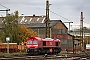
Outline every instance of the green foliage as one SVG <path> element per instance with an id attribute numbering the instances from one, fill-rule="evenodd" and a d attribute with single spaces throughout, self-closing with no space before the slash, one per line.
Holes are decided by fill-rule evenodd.
<path id="1" fill-rule="evenodd" d="M 0 34 L 0 41 L 5 42 L 5 38 L 4 40 L 5 36 L 5 35 L 1 29 Z"/>
<path id="2" fill-rule="evenodd" d="M 11 43 L 16 42 L 18 42 L 18 11 L 16 11 L 13 15 L 13 13 L 9 15 L 4 18 L 3 19 L 2 30 L 4 38 L 3 38 L 5 42 L 6 37 L 10 37 L 10 41 Z"/>
<path id="3" fill-rule="evenodd" d="M 18 43 L 19 44 L 21 42 L 25 42 L 28 37 L 32 36 L 36 36 L 37 34 L 37 33 L 33 31 L 34 30 L 28 28 L 27 26 L 19 25 L 18 24 L 18 17 L 19 19 L 18 15 L 18 11 L 15 11 L 15 12 L 5 17 L 3 17 L 2 21 L 3 19 L 2 29 L 0 33 L 0 40 L 3 40 L 1 41 L 6 42 L 6 37 L 10 37 L 10 43 Z"/>
<path id="4" fill-rule="evenodd" d="M 19 56 L 27 54 L 26 52 L 19 52 L 11 53 L 7 54 L 9 53 L 4 53 L 0 52 L 0 56 L 9 57 L 15 56 Z"/>

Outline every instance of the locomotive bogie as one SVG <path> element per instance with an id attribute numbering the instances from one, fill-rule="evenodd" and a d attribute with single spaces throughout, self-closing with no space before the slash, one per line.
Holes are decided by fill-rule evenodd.
<path id="1" fill-rule="evenodd" d="M 28 48 L 27 51 L 28 54 L 38 54 L 39 50 L 35 48 Z"/>

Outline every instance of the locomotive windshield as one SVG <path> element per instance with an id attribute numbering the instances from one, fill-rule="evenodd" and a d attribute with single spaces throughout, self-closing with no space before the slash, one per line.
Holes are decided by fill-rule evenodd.
<path id="1" fill-rule="evenodd" d="M 32 40 L 34 41 L 30 40 L 26 42 L 28 43 L 26 44 L 38 44 L 38 41 L 36 40 Z"/>
<path id="2" fill-rule="evenodd" d="M 28 43 L 26 44 L 32 44 L 32 41 L 30 40 L 26 42 Z"/>
<path id="3" fill-rule="evenodd" d="M 33 44 L 38 44 L 38 42 L 39 41 L 35 40 L 34 39 Z"/>

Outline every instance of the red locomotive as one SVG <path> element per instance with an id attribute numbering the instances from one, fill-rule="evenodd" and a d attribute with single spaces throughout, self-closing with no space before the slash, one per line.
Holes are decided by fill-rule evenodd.
<path id="1" fill-rule="evenodd" d="M 53 53 L 59 53 L 61 51 L 60 44 L 60 40 L 58 39 L 47 38 L 43 39 L 38 37 L 31 37 L 29 38 L 28 39 L 26 45 L 26 50 L 28 54 L 37 54 L 48 53 L 46 54 L 50 53 L 50 51 Z M 52 49 L 52 50 L 51 51 L 51 49 Z"/>

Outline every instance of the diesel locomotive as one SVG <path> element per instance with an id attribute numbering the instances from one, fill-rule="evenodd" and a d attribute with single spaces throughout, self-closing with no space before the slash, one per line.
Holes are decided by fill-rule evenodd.
<path id="1" fill-rule="evenodd" d="M 28 54 L 49 54 L 50 53 L 50 49 L 52 51 L 53 54 L 57 54 L 60 53 L 61 50 L 61 47 L 60 47 L 60 40 L 59 39 L 45 38 L 44 39 L 43 38 L 35 37 L 33 36 L 27 39 L 27 42 L 26 42 L 26 51 Z M 51 49 L 52 49 L 52 50 Z"/>

